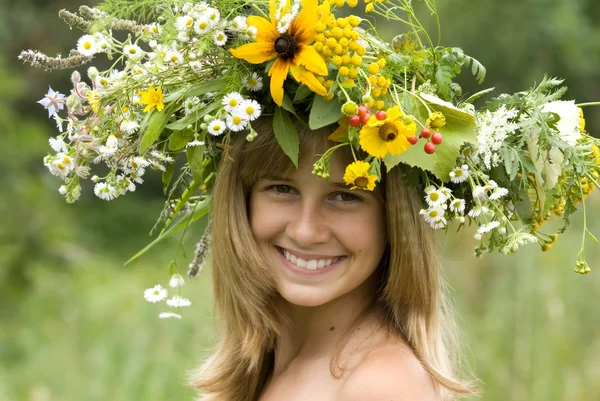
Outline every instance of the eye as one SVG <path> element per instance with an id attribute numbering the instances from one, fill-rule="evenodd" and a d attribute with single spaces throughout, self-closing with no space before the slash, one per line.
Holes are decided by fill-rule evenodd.
<path id="1" fill-rule="evenodd" d="M 269 190 L 273 191 L 278 194 L 288 194 L 292 192 L 294 190 L 290 186 L 282 184 L 277 184 L 279 185 L 274 185 L 270 187 L 269 186 Z"/>
<path id="2" fill-rule="evenodd" d="M 360 201 L 362 199 L 357 196 L 351 193 L 347 192 L 340 192 L 334 196 L 334 199 L 340 201 L 344 203 L 352 203 Z"/>

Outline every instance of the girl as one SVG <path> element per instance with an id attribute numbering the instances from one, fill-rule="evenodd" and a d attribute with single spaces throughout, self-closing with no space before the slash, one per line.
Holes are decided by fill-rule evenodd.
<path id="1" fill-rule="evenodd" d="M 344 168 L 353 159 L 350 151 L 337 150 L 331 160 L 331 177 L 328 181 L 311 174 L 314 160 L 332 144 L 326 138 L 333 130 L 326 128 L 316 131 L 300 128 L 301 161 L 297 170 L 282 151 L 269 128 L 273 125 L 265 118 L 259 123 L 257 139 L 249 143 L 241 136 L 233 140 L 215 185 L 212 228 L 213 268 L 216 305 L 223 321 L 224 334 L 213 354 L 193 376 L 192 383 L 210 400 L 439 400 L 474 391 L 473 386 L 459 378 L 453 322 L 444 291 L 433 233 L 419 214 L 421 203 L 418 190 L 404 185 L 401 168 L 392 170 L 375 191 L 349 190 L 343 179 Z"/>

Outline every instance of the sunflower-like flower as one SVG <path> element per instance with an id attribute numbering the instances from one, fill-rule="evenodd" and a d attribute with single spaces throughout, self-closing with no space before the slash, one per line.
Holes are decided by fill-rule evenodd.
<path id="1" fill-rule="evenodd" d="M 416 124 L 413 118 L 404 114 L 400 109 L 399 106 L 387 109 L 387 117 L 383 120 L 379 120 L 373 115 L 360 131 L 359 142 L 362 149 L 374 157 L 383 158 L 389 153 L 395 155 L 405 152 L 411 146 L 407 139 L 414 136 L 416 132 Z"/>
<path id="2" fill-rule="evenodd" d="M 311 46 L 316 38 L 315 26 L 319 19 L 318 0 L 302 0 L 302 9 L 289 25 L 285 33 L 279 33 L 278 24 L 291 14 L 288 6 L 283 8 L 283 12 L 279 12 L 276 1 L 270 0 L 270 20 L 259 16 L 250 16 L 247 20 L 248 25 L 257 27 L 256 42 L 243 45 L 236 49 L 230 49 L 233 56 L 253 64 L 260 64 L 276 58 L 268 73 L 271 78 L 270 87 L 271 94 L 276 104 L 281 106 L 283 101 L 283 84 L 290 71 L 295 79 L 309 87 L 312 91 L 324 97 L 327 93 L 327 89 L 316 79 L 315 74 L 324 76 L 328 74 L 327 64 L 315 49 Z M 275 17 L 279 13 L 279 19 Z"/>
<path id="3" fill-rule="evenodd" d="M 164 96 L 162 90 L 160 86 L 155 89 L 154 87 L 150 86 L 146 92 L 140 91 L 137 92 L 141 97 L 139 101 L 140 104 L 147 104 L 143 112 L 148 112 L 155 108 L 160 112 L 164 109 Z"/>
<path id="4" fill-rule="evenodd" d="M 375 188 L 376 176 L 368 173 L 370 169 L 370 164 L 364 161 L 355 161 L 346 167 L 345 173 L 343 178 L 346 184 L 353 186 L 349 189 L 353 190 L 358 189 L 363 190 L 367 190 L 371 191 Z"/>

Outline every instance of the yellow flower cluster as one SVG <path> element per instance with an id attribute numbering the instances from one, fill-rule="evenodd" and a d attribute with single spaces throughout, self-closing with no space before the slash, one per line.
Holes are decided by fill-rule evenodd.
<path id="1" fill-rule="evenodd" d="M 366 48 L 358 43 L 359 37 L 359 33 L 355 28 L 360 24 L 361 19 L 354 15 L 336 19 L 333 14 L 323 13 L 327 18 L 322 19 L 316 24 L 315 29 L 316 33 L 314 47 L 327 63 L 330 61 L 339 68 L 338 73 L 343 78 L 345 83 L 349 85 L 354 85 L 354 80 L 358 75 L 358 68 L 362 65 L 363 61 L 362 57 L 366 52 Z M 344 1 L 336 1 L 335 4 L 339 6 L 338 2 L 343 6 Z M 327 89 L 327 80 L 323 84 Z M 326 1 L 323 5 L 327 7 L 328 3 Z M 355 4 L 348 1 L 349 5 Z"/>
<path id="2" fill-rule="evenodd" d="M 353 8 L 357 6 L 358 4 L 358 0 L 333 0 L 332 2 L 336 7 L 340 8 L 344 6 L 346 3 L 349 7 Z"/>
<path id="3" fill-rule="evenodd" d="M 370 95 L 372 99 L 369 100 L 367 106 L 381 111 L 384 107 L 383 97 L 385 97 L 392 82 L 391 79 L 380 74 L 382 68 L 384 68 L 386 64 L 385 58 L 380 58 L 377 62 L 370 63 L 367 69 L 369 73 L 368 80 L 371 87 Z"/>
<path id="4" fill-rule="evenodd" d="M 374 8 L 374 4 L 381 3 L 385 2 L 387 0 L 365 0 L 366 5 L 365 8 L 365 12 L 368 13 L 372 12 Z"/>

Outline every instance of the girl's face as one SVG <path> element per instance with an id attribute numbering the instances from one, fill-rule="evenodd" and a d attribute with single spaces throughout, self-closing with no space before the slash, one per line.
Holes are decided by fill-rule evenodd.
<path id="1" fill-rule="evenodd" d="M 335 153 L 331 160 L 331 177 L 329 181 L 313 175 L 311 160 L 307 160 L 285 177 L 269 177 L 256 183 L 252 190 L 250 198 L 250 223 L 254 238 L 273 270 L 278 293 L 291 304 L 302 306 L 317 306 L 325 304 L 352 291 L 372 275 L 383 255 L 387 239 L 384 206 L 376 194 L 369 191 L 349 190 L 342 179 L 345 165 Z"/>

